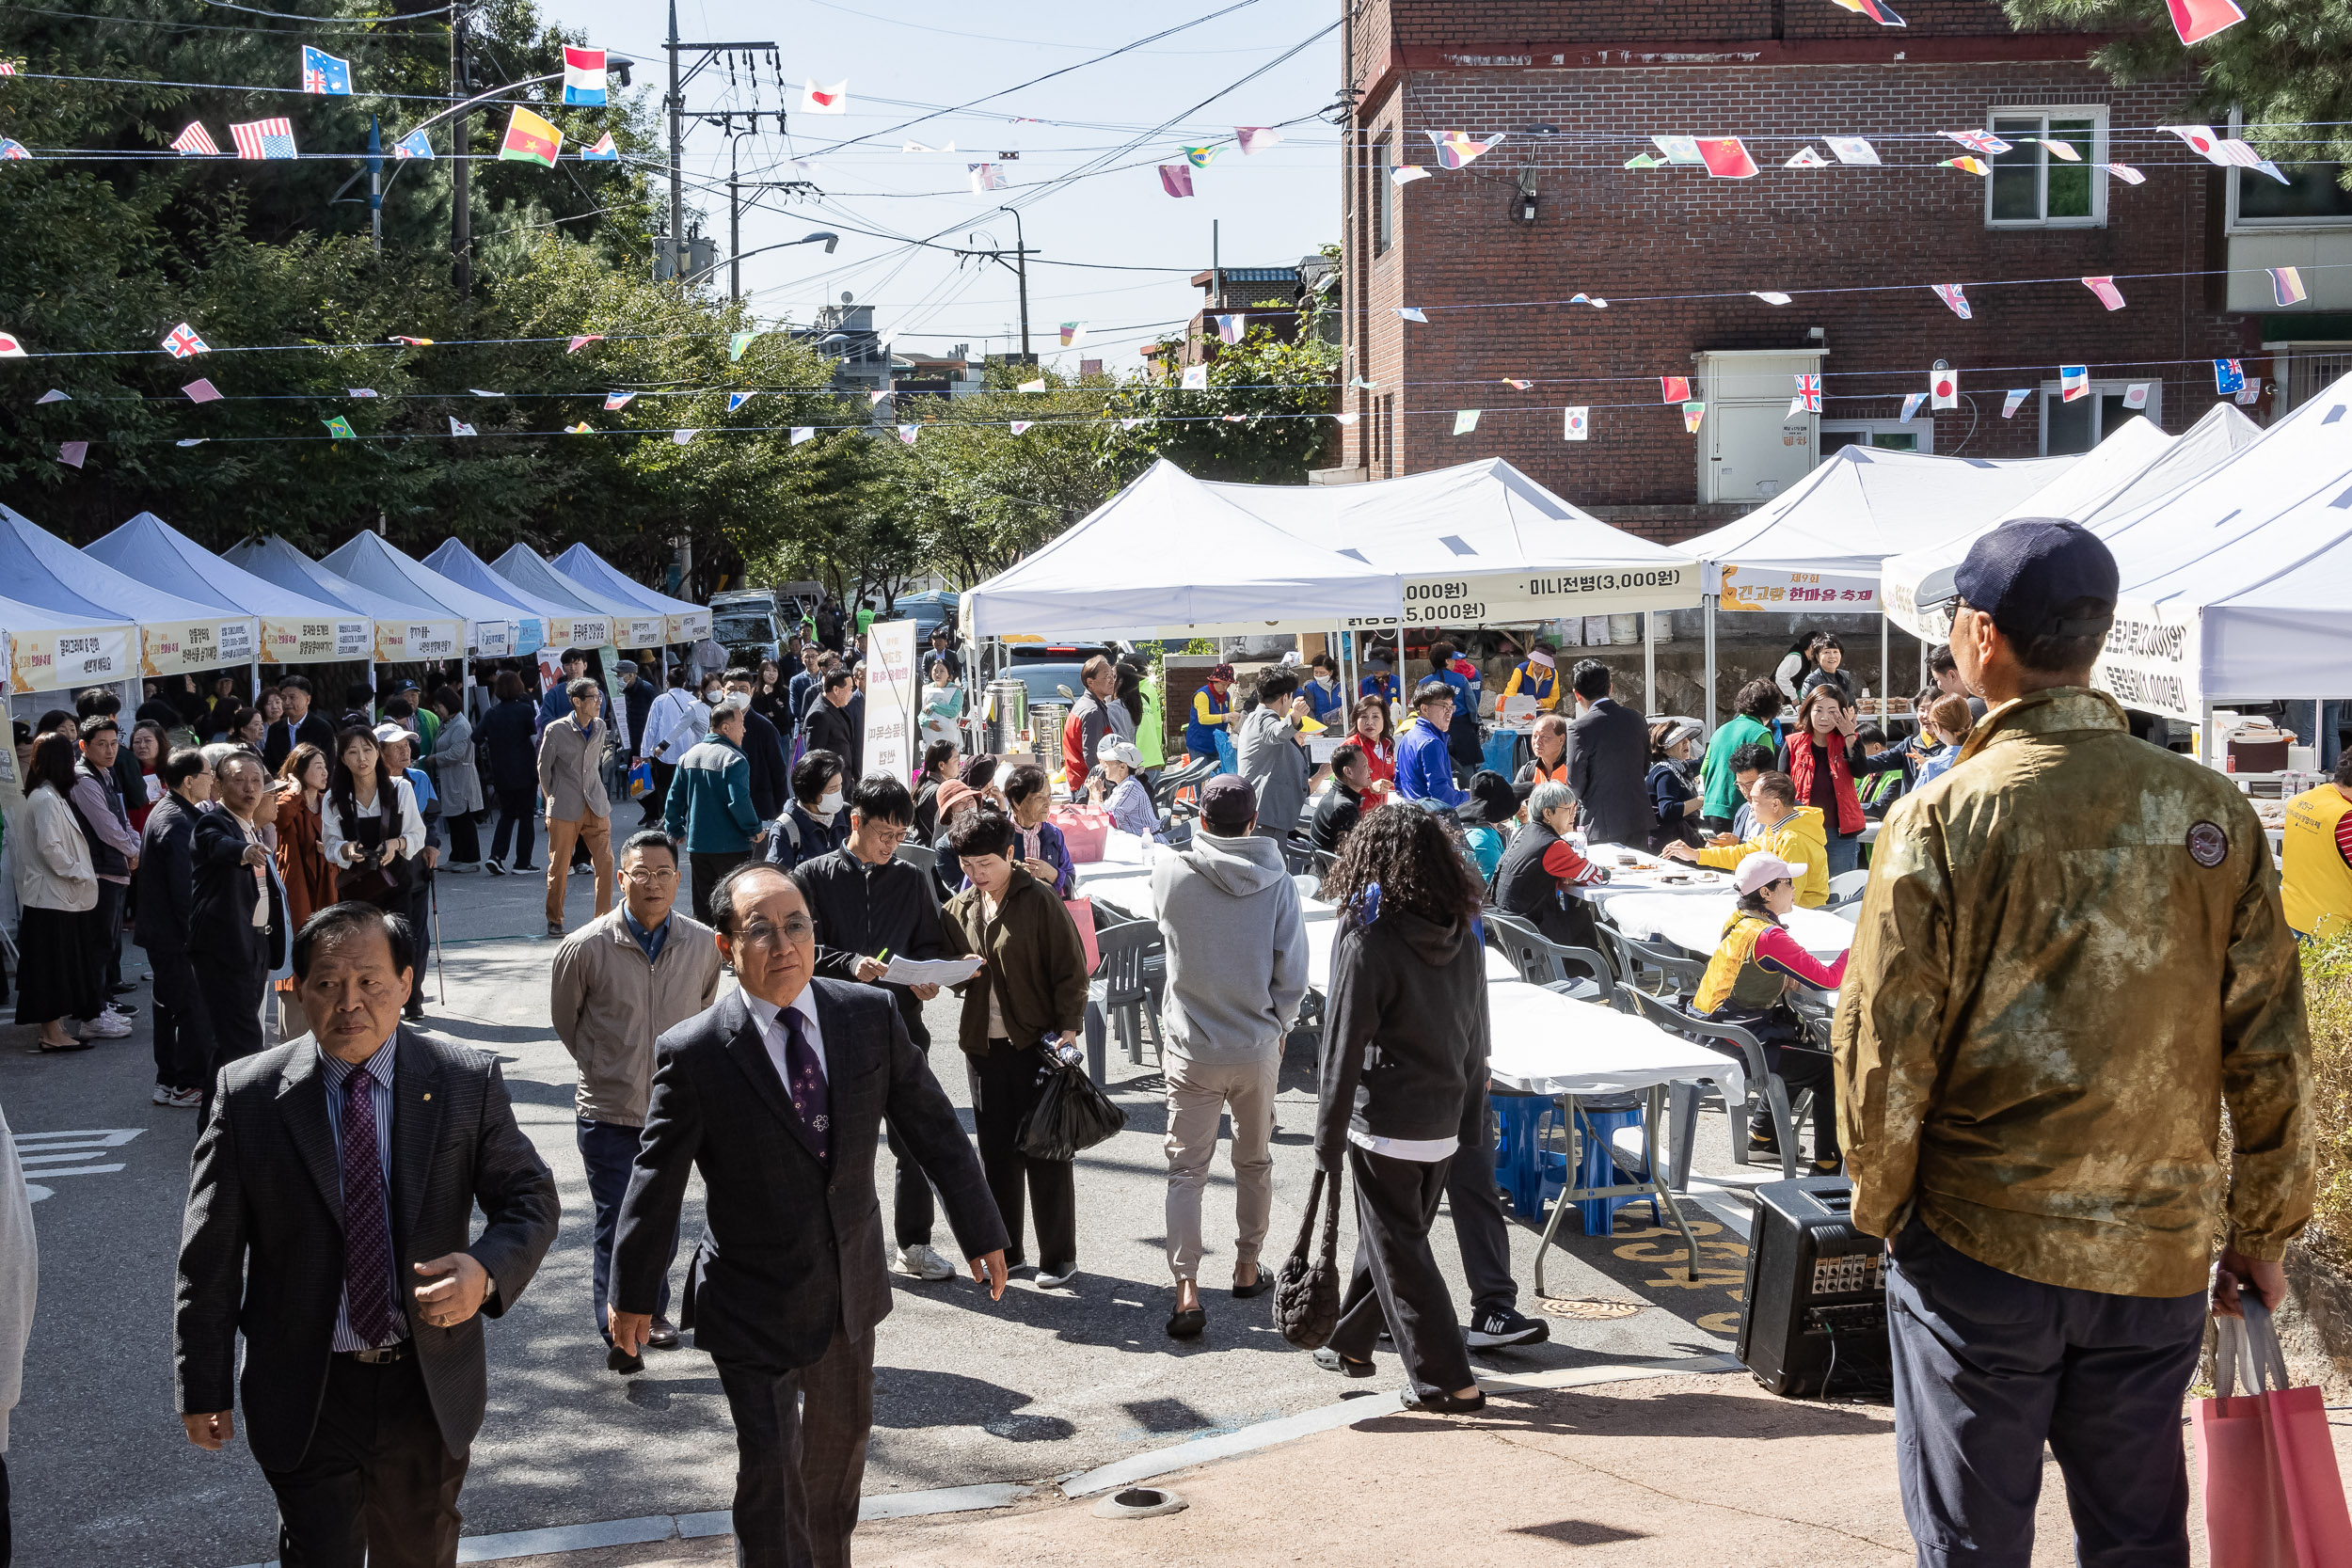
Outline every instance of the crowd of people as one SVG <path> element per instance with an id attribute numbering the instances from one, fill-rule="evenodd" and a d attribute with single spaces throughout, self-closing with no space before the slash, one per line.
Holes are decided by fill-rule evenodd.
<path id="1" fill-rule="evenodd" d="M 1392 1339 L 1410 1408 L 1469 1414 L 1486 1403 L 1470 1353 L 1548 1338 L 1518 1307 L 1488 1099 L 1487 919 L 1523 919 L 1559 946 L 1597 949 L 1592 843 L 1629 844 L 1732 873 L 1734 910 L 1686 1005 L 1692 1016 L 1755 1031 L 1787 1089 L 1814 1097 L 1814 1171 L 1851 1177 L 1857 1223 L 1890 1240 L 1891 1337 L 1907 1511 L 1921 1544 L 2030 1541 L 2030 1466 L 2048 1437 L 2101 1551 L 2156 1561 L 2185 1538 L 2177 1418 L 2204 1310 L 2203 1235 L 2227 1209 L 2214 1311 L 2284 1294 L 2279 1255 L 2311 1212 L 2311 1143 L 2294 939 L 2352 915 L 2352 768 L 2296 803 L 2285 903 L 2251 807 L 2218 775 L 2137 741 L 2086 675 L 2113 604 L 2112 564 L 2076 535 L 2008 532 L 1963 568 L 1918 739 L 1896 745 L 1856 722 L 1835 640 L 1808 639 L 1795 669 L 1749 684 L 1715 735 L 1621 705 L 1597 659 L 1561 673 L 1539 643 L 1502 683 L 1538 715 L 1515 779 L 1457 744 L 1482 676 L 1449 649 L 1409 692 L 1380 667 L 1346 696 L 1328 659 L 1210 674 L 1183 728 L 1201 763 L 1180 813 L 1160 791 L 1125 661 L 1091 660 L 1059 749 L 1064 794 L 1036 761 L 966 754 L 961 714 L 942 704 L 912 782 L 862 769 L 857 674 L 818 646 L 783 667 L 623 671 L 613 713 L 583 653 L 535 701 L 513 671 L 475 730 L 448 689 L 330 723 L 294 704 L 206 747 L 119 745 L 106 692 L 45 717 L 24 744 L 20 1014 L 55 1051 L 129 1032 L 115 986 L 126 908 L 155 977 L 158 1101 L 200 1107 L 174 1331 L 187 1435 L 211 1449 L 232 1436 L 238 1334 L 250 1447 L 278 1499 L 286 1560 L 453 1562 L 461 1482 L 487 1395 L 483 1321 L 512 1307 L 556 1237 L 555 1179 L 516 1126 L 495 1063 L 416 1031 L 439 835 L 495 801 L 519 871 L 546 815 L 551 1025 L 577 1064 L 575 1139 L 592 1201 L 591 1327 L 616 1375 L 683 1341 L 671 1289 L 690 1175 L 707 1194 L 691 1266 L 694 1345 L 713 1356 L 739 1440 L 734 1524 L 743 1563 L 845 1562 L 858 1510 L 887 1272 L 938 1285 L 964 1271 L 995 1300 L 1015 1268 L 1051 1291 L 1079 1277 L 1084 1245 L 1075 1162 L 1030 1137 L 1032 1113 L 1079 1056 L 1092 958 L 1071 845 L 1081 805 L 1147 842 L 1159 943 L 1169 1339 L 1206 1332 L 1207 1185 L 1222 1126 L 1231 1126 L 1232 1301 L 1268 1292 L 1279 1074 L 1311 991 L 1321 992 L 1313 1164 L 1354 1189 L 1357 1255 L 1317 1368 L 1358 1380 Z M 1827 902 L 1871 815 L 1884 817 L 1850 956 L 1822 963 L 1790 937 L 1787 917 Z M 924 1007 L 950 988 L 974 1122 L 967 1136 L 937 1079 Z M 1311 974 L 1299 858 L 1337 922 L 1327 972 Z M 422 1158 L 455 1175 L 393 1235 L 392 1202 Z M 310 1034 L 264 1050 L 262 1011 L 275 974 Z M 1796 987 L 1845 993 L 1834 1038 L 1790 1022 Z M 576 846 L 596 878 L 595 915 L 567 933 L 563 893 Z M 2240 1175 L 2222 1199 L 2211 1129 L 2217 1101 L 2231 1111 Z M 326 1158 L 340 1171 L 338 1206 L 275 1173 Z M 1466 1311 L 1435 1259 L 1440 1212 L 1461 1256 Z M 486 758 L 486 779 L 420 770 L 417 752 Z M 2103 881 L 2069 877 L 2067 847 L 2090 847 L 2120 869 Z M 2130 1161 L 2087 1156 L 2077 1101 Z M 896 1163 L 887 1239 L 873 1186 L 882 1142 Z M 1990 909 L 2010 911 L 1963 953 L 1947 934 Z M 2117 1059 L 2089 1075 L 2052 1063 L 2096 1049 Z M 2019 1159 L 2051 1174 L 2027 1192 L 2001 1177 Z M 2064 932 L 2133 930 L 2090 956 Z M 2042 1085 L 2053 1109 L 2017 1115 L 2018 1085 Z M 2185 835 L 2149 842 L 2146 800 Z M 1304 730 L 1336 732 L 1319 762 Z"/>

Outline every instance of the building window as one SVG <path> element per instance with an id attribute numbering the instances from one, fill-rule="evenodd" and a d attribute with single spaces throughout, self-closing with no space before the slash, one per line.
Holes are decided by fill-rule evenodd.
<path id="1" fill-rule="evenodd" d="M 1891 420 L 1821 420 L 1817 461 L 1825 461 L 1846 446 L 1867 446 L 1874 449 L 1923 452 L 1932 451 L 1933 421 L 1920 416 L 1908 422 Z"/>
<path id="2" fill-rule="evenodd" d="M 1393 150 L 1391 138 L 1384 134 L 1374 144 L 1372 165 L 1374 183 L 1373 202 L 1375 255 L 1385 254 L 1393 243 L 1396 204 L 1396 188 L 1392 181 Z"/>
<path id="3" fill-rule="evenodd" d="M 1381 434 L 1382 478 L 1395 477 L 1397 467 L 1395 415 L 1395 399 L 1393 394 L 1387 394 L 1381 400 L 1378 424 Z"/>
<path id="4" fill-rule="evenodd" d="M 1990 159 L 1994 169 L 1987 182 L 1987 222 L 1991 227 L 2095 227 L 2105 222 L 2106 110 L 2102 106 L 2035 109 L 1995 109 L 1988 116 L 1992 132 L 2010 148 Z M 2050 151 L 2045 141 L 2074 149 L 2077 158 L 2071 161 Z"/>
<path id="5" fill-rule="evenodd" d="M 2352 343 L 2296 341 L 2279 345 L 2265 343 L 2265 350 L 2276 350 L 2281 357 L 2273 360 L 2273 366 L 2284 366 L 2284 386 L 2277 388 L 2276 411 L 2281 416 L 2321 393 L 2352 370 Z"/>
<path id="6" fill-rule="evenodd" d="M 2042 455 L 2062 455 L 2089 451 L 2127 420 L 2141 414 L 2161 424 L 2162 382 L 2150 383 L 2146 408 L 2137 411 L 2124 406 L 2130 383 L 2092 381 L 2089 394 L 2071 403 L 2064 401 L 2059 382 L 2050 381 L 2041 387 Z"/>

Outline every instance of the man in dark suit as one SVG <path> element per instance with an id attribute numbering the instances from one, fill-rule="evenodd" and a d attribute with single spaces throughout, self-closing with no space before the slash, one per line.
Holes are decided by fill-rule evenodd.
<path id="1" fill-rule="evenodd" d="M 325 716 L 310 711 L 312 689 L 308 678 L 298 674 L 286 677 L 278 686 L 285 705 L 285 716 L 266 728 L 262 754 L 267 771 L 273 778 L 295 746 L 306 743 L 313 745 L 331 759 L 336 755 L 336 730 Z"/>
<path id="2" fill-rule="evenodd" d="M 1611 695 L 1611 671 L 1597 660 L 1586 659 L 1575 666 L 1570 682 L 1579 714 L 1569 728 L 1565 755 L 1568 784 L 1580 802 L 1580 821 L 1592 844 L 1625 844 L 1639 848 L 1645 845 L 1654 812 L 1645 783 L 1648 762 L 1647 725 L 1642 714 L 1620 705 Z"/>
<path id="3" fill-rule="evenodd" d="M 872 1166 L 883 1117 L 934 1184 L 975 1278 L 1002 1297 L 1007 1231 L 954 1112 L 888 996 L 873 987 L 816 978 L 815 927 L 800 890 L 780 869 L 761 863 L 737 868 L 712 893 L 713 924 L 742 989 L 659 1038 L 649 1110 L 618 1226 L 609 1326 L 615 1348 L 634 1354 L 648 1334 L 691 1172 L 699 1168 L 707 1189 L 706 1233 L 691 1263 L 679 1322 L 713 1357 L 738 1430 L 739 1465 L 733 1514 L 741 1568 L 847 1568 L 871 1421 L 874 1328 L 892 1307 Z"/>
<path id="4" fill-rule="evenodd" d="M 862 777 L 862 705 L 852 707 L 858 697 L 854 676 L 844 669 L 835 669 L 825 675 L 815 694 L 804 727 L 807 751 L 826 750 L 842 759 L 850 782 Z"/>
<path id="5" fill-rule="evenodd" d="M 555 1180 L 517 1128 L 499 1069 L 491 1056 L 400 1028 L 414 955 L 405 922 L 365 904 L 342 903 L 316 913 L 294 941 L 294 971 L 313 1034 L 229 1066 L 194 1158 L 180 1259 L 174 1332 L 178 1402 L 191 1442 L 216 1450 L 234 1436 L 231 1392 L 240 1326 L 246 1340 L 241 1386 L 251 1449 L 278 1499 L 281 1561 L 332 1568 L 444 1568 L 456 1560 L 459 1490 L 487 1398 L 482 1315 L 501 1315 L 525 1289 L 557 1232 Z M 477 1204 L 487 1223 L 469 1245 L 467 1233 Z"/>
<path id="6" fill-rule="evenodd" d="M 194 924 L 193 838 L 214 781 L 200 750 L 184 747 L 168 754 L 156 768 L 167 794 L 151 811 L 144 828 L 136 878 L 137 900 L 135 939 L 148 957 L 154 988 L 154 1054 L 157 1075 L 152 1102 L 176 1108 L 202 1109 L 213 1076 L 215 1040 L 189 949 Z"/>
<path id="7" fill-rule="evenodd" d="M 197 816 L 191 842 L 192 900 L 187 952 L 214 1041 L 214 1055 L 204 1073 L 202 1114 L 208 1123 L 215 1073 L 229 1062 L 262 1052 L 264 1041 L 261 1014 L 270 973 L 283 961 L 288 938 L 284 894 L 270 849 L 262 842 L 258 813 L 267 782 L 259 761 L 246 752 L 222 757 L 215 771 L 215 807 Z"/>

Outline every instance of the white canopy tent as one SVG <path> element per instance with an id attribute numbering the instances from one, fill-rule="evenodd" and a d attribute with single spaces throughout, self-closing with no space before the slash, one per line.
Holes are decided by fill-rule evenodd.
<path id="1" fill-rule="evenodd" d="M 511 605 L 524 625 L 522 653 L 539 648 L 598 647 L 612 641 L 612 616 L 528 590 L 501 576 L 453 535 L 421 560 L 425 566 L 481 594 Z"/>
<path id="2" fill-rule="evenodd" d="M 0 582 L 10 598 L 47 612 L 45 620 L 5 626 L 11 635 L 11 685 L 20 692 L 147 676 L 173 677 L 252 663 L 259 652 L 259 626 L 254 616 L 180 596 L 122 574 L 0 504 Z M 115 640 L 125 622 L 137 626 L 136 640 Z"/>
<path id="3" fill-rule="evenodd" d="M 2122 574 L 2117 624 L 2094 678 L 2127 705 L 2196 722 L 2206 731 L 2212 707 L 2241 701 L 2339 699 L 2352 687 L 2352 375 L 2347 375 L 2185 485 L 2125 511 L 2104 515 L 2090 524 L 2115 552 Z M 2200 756 L 2217 756 L 2212 735 L 2201 733 Z"/>
<path id="4" fill-rule="evenodd" d="M 1663 546 L 1613 527 L 1572 505 L 1498 457 L 1401 478 L 1331 486 L 1281 486 L 1210 483 L 1201 487 L 1310 543 L 1401 578 L 1404 625 L 1510 625 L 1595 614 L 1697 607 L 1701 600 L 1698 559 L 1686 546 Z"/>
<path id="5" fill-rule="evenodd" d="M 1855 445 L 1840 449 L 1788 489 L 1747 515 L 1678 546 L 1707 562 L 1707 722 L 1714 723 L 1715 618 L 1718 610 L 1862 614 L 1881 612 L 1880 572 L 1888 556 L 1929 546 L 1993 521 L 2012 505 L 2051 483 L 2079 460 L 2074 456 L 2008 460 L 1936 455 Z M 1891 687 L 1883 621 L 1881 641 L 1881 687 Z"/>
<path id="6" fill-rule="evenodd" d="M 462 651 L 460 623 L 450 612 L 385 595 L 341 576 L 307 557 L 286 540 L 275 536 L 242 542 L 224 553 L 222 558 L 244 571 L 324 603 L 336 605 L 373 619 L 373 655 L 362 655 L 379 663 L 452 657 Z"/>
<path id="7" fill-rule="evenodd" d="M 143 512 L 86 547 L 85 553 L 148 585 L 224 610 L 253 614 L 260 620 L 259 661 L 280 665 L 367 659 L 373 642 L 372 618 L 251 574 L 209 551 L 151 513 Z"/>
<path id="8" fill-rule="evenodd" d="M 1891 557 L 1883 564 L 1883 594 L 1888 617 L 1916 637 L 1935 641 L 1949 635 L 1943 617 L 1922 617 L 1915 607 L 1917 585 L 1930 574 L 1959 563 L 1978 538 L 1997 523 L 2024 517 L 2061 517 L 2097 528 L 2103 520 L 2128 515 L 2185 485 L 2259 438 L 2264 432 L 2230 403 L 2217 404 L 2180 436 L 2169 436 L 2146 419 L 2129 419 L 2063 475 L 2014 505 L 1992 522 L 1930 547 Z"/>
<path id="9" fill-rule="evenodd" d="M 1326 630 L 1336 625 L 1394 625 L 1401 606 L 1398 575 L 1295 536 L 1234 502 L 1229 492 L 1252 486 L 1205 486 L 1163 459 L 1083 519 L 1015 565 L 963 593 L 960 616 L 965 636 L 975 639 L 1035 633 L 1073 636 L 1200 637 Z"/>
<path id="10" fill-rule="evenodd" d="M 490 564 L 490 569 L 516 587 L 552 604 L 566 605 L 580 612 L 604 615 L 611 621 L 612 640 L 618 646 L 635 648 L 656 647 L 665 642 L 667 617 L 657 610 L 571 578 L 555 568 L 529 546 L 518 542 Z"/>
<path id="11" fill-rule="evenodd" d="M 362 531 L 321 560 L 320 565 L 364 587 L 392 598 L 418 604 L 459 622 L 461 652 L 477 657 L 494 657 L 531 652 L 536 646 L 518 647 L 520 611 L 501 600 L 478 593 L 419 562 L 372 532 Z"/>
<path id="12" fill-rule="evenodd" d="M 550 562 L 554 569 L 579 583 L 662 614 L 667 624 L 665 642 L 673 644 L 694 641 L 709 636 L 712 620 L 709 609 L 662 594 L 628 578 L 583 544 L 574 544 Z"/>

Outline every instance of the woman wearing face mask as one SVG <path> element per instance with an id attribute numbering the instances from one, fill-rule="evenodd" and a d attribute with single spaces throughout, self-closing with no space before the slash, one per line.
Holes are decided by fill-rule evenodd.
<path id="1" fill-rule="evenodd" d="M 1649 726 L 1650 766 L 1645 782 L 1653 806 L 1653 819 L 1646 847 L 1654 853 L 1661 851 L 1666 844 L 1677 842 L 1697 847 L 1701 841 L 1696 820 L 1705 801 L 1690 782 L 1691 759 L 1698 727 L 1687 721 L 1664 721 Z"/>
<path id="2" fill-rule="evenodd" d="M 844 801 L 844 767 L 839 756 L 821 748 L 808 752 L 790 773 L 794 801 L 775 821 L 767 840 L 766 860 L 787 871 L 832 851 L 846 842 L 848 832 Z"/>
<path id="3" fill-rule="evenodd" d="M 1316 655 L 1310 662 L 1310 677 L 1301 689 L 1317 722 L 1329 726 L 1337 721 L 1346 704 L 1339 689 L 1337 661 L 1327 653 Z"/>

